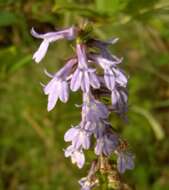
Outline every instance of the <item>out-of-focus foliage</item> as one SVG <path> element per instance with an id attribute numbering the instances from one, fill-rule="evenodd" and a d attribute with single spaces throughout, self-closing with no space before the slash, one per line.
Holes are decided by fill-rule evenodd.
<path id="1" fill-rule="evenodd" d="M 54 111 L 47 113 L 46 108 L 46 97 L 42 94 L 42 90 L 39 84 L 39 81 L 48 82 L 43 73 L 44 67 L 54 73 L 67 57 L 71 55 L 72 50 L 64 41 L 50 46 L 48 54 L 40 66 L 35 65 L 31 58 L 33 53 L 37 48 L 40 42 L 32 38 L 30 34 L 30 30 L 33 26 L 40 32 L 50 31 L 60 27 L 65 27 L 75 23 L 79 23 L 84 19 L 91 21 L 94 29 L 95 36 L 104 39 L 112 38 L 112 36 L 121 38 L 119 42 L 116 46 L 112 47 L 112 52 L 124 57 L 124 67 L 130 76 L 129 91 L 130 96 L 129 105 L 129 122 L 126 124 L 119 120 L 116 116 L 112 115 L 111 119 L 114 126 L 130 143 L 133 151 L 136 155 L 136 168 L 132 171 L 127 172 L 124 176 L 124 180 L 135 187 L 138 190 L 169 190 L 169 168 L 168 164 L 169 156 L 169 143 L 168 139 L 169 131 L 168 125 L 169 121 L 169 28 L 169 0 L 163 0 L 53 0 L 0 0 L 0 113 L 0 189 L 5 190 L 49 190 L 78 189 L 77 179 L 86 174 L 88 163 L 84 169 L 80 171 L 67 160 L 63 155 L 63 149 L 66 145 L 63 140 L 64 131 L 72 124 L 77 124 L 79 120 L 79 109 L 74 107 L 75 103 L 81 104 L 80 95 L 71 94 L 71 99 L 67 105 L 58 103 Z M 89 151 L 89 158 L 92 156 Z"/>

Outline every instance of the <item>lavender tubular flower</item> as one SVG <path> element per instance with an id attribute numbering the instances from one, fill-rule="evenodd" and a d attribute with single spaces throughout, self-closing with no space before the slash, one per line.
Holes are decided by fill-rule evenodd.
<path id="1" fill-rule="evenodd" d="M 74 27 L 72 27 L 61 31 L 55 32 L 51 32 L 44 34 L 39 34 L 32 28 L 31 32 L 32 36 L 35 36 L 33 37 L 43 39 L 43 41 L 40 46 L 38 50 L 34 53 L 33 58 L 38 64 L 44 57 L 45 56 L 48 49 L 48 47 L 50 43 L 60 39 L 66 38 L 64 39 L 73 40 L 71 39 L 75 38 L 75 31 Z"/>
<path id="2" fill-rule="evenodd" d="M 108 49 L 109 46 L 114 44 L 120 39 L 116 38 L 113 38 L 107 41 L 105 41 L 95 40 L 95 39 L 92 41 L 91 46 L 94 47 L 98 48 L 100 50 L 100 54 L 103 59 L 105 58 L 106 60 L 104 61 L 109 60 L 115 63 L 116 64 L 117 64 L 121 63 L 122 59 L 122 58 L 120 59 L 116 56 L 111 54 L 109 50 Z"/>
<path id="3" fill-rule="evenodd" d="M 82 118 L 86 118 L 84 119 L 93 123 L 97 123 L 101 120 L 99 119 L 107 119 L 109 115 L 109 112 L 106 106 L 97 100 L 93 99 L 95 98 L 93 97 L 89 94 L 85 93 L 83 96 L 83 103 L 84 101 L 82 108 Z"/>
<path id="4" fill-rule="evenodd" d="M 127 78 L 121 70 L 116 67 L 117 63 L 118 64 L 123 60 L 114 60 L 107 58 L 105 58 L 99 55 L 95 54 L 96 55 L 92 54 L 94 55 L 90 55 L 90 58 L 100 65 L 104 70 L 104 77 L 106 85 L 109 90 L 113 90 L 116 82 L 120 84 L 122 86 L 126 86 L 127 82 Z"/>
<path id="5" fill-rule="evenodd" d="M 94 180 L 87 178 L 89 177 L 84 177 L 78 181 L 80 182 L 79 183 L 81 187 L 81 190 L 90 190 L 98 184 L 98 179 L 96 178 L 92 179 Z"/>
<path id="6" fill-rule="evenodd" d="M 122 71 L 116 68 L 108 68 L 110 69 L 105 69 L 104 72 L 104 78 L 106 86 L 110 91 L 113 91 L 115 88 L 116 84 L 120 86 L 125 88 L 127 85 L 127 78 Z"/>
<path id="7" fill-rule="evenodd" d="M 127 169 L 132 170 L 134 167 L 134 157 L 131 153 L 127 152 L 120 152 L 119 154 L 118 152 L 117 164 L 117 168 L 120 173 L 124 173 Z"/>
<path id="8" fill-rule="evenodd" d="M 80 168 L 80 170 L 83 166 L 85 161 L 85 157 L 83 152 L 82 149 L 77 149 L 79 150 L 75 149 L 71 144 L 65 151 L 65 157 L 71 157 L 71 160 L 73 164 L 77 164 L 78 168 Z"/>
<path id="9" fill-rule="evenodd" d="M 76 62 L 76 59 L 72 59 L 68 61 L 66 65 L 55 74 L 51 80 L 44 88 L 44 92 L 47 96 L 48 94 L 48 111 L 52 110 L 56 104 L 58 98 L 64 103 L 68 101 L 69 95 L 69 91 L 68 84 L 66 80 L 72 69 L 72 68 Z"/>
<path id="10" fill-rule="evenodd" d="M 78 126 L 73 128 L 72 128 L 68 130 L 65 134 L 64 139 L 67 143 L 68 142 L 72 141 L 72 146 L 77 149 L 79 149 L 81 147 L 85 149 L 88 149 L 90 146 L 90 136 L 91 136 L 90 132 L 89 132 L 81 127 L 82 126 Z M 80 124 L 83 125 L 83 124 L 84 123 Z"/>
<path id="11" fill-rule="evenodd" d="M 89 89 L 90 85 L 94 88 L 99 88 L 100 86 L 100 84 L 95 73 L 95 69 L 92 69 L 88 68 L 87 61 L 86 53 L 85 50 L 85 46 L 80 44 L 77 44 L 76 47 L 77 56 L 78 60 L 78 66 L 75 72 L 72 77 L 71 82 L 71 83 L 70 87 L 72 91 L 77 91 L 81 86 L 81 89 L 85 92 L 89 92 Z"/>
<path id="12" fill-rule="evenodd" d="M 125 75 L 122 70 L 115 68 L 113 68 L 113 71 L 115 75 L 116 81 L 120 86 L 126 87 L 128 80 L 126 76 Z"/>
<path id="13" fill-rule="evenodd" d="M 105 69 L 104 76 L 105 83 L 107 87 L 109 90 L 113 90 L 115 86 L 115 76 L 111 69 Z"/>
<path id="14" fill-rule="evenodd" d="M 117 147 L 119 144 L 119 137 L 115 134 L 110 131 L 111 129 L 111 127 L 109 131 L 109 127 L 110 127 L 109 125 L 104 128 L 105 129 L 101 135 L 97 139 L 95 149 L 95 154 L 97 155 L 101 155 L 103 154 L 107 156 L 111 155 L 113 151 L 115 151 Z"/>
<path id="15" fill-rule="evenodd" d="M 87 68 L 82 68 L 78 67 L 72 77 L 71 84 L 70 88 L 71 88 L 72 91 L 77 91 L 81 86 L 81 89 L 85 92 L 89 92 L 90 85 L 94 88 L 99 88 L 100 86 L 99 82 L 95 73 L 94 74 L 95 70 Z"/>
<path id="16" fill-rule="evenodd" d="M 106 126 L 104 122 L 106 121 L 101 121 L 97 123 L 97 128 L 96 126 L 94 133 L 94 137 L 96 138 L 96 142 L 97 140 L 102 138 L 105 132 L 106 128 Z"/>
<path id="17" fill-rule="evenodd" d="M 47 106 L 48 111 L 51 111 L 54 107 L 55 106 L 58 99 L 59 98 L 62 102 L 66 103 L 68 101 L 69 95 L 68 86 L 67 82 L 63 81 L 60 79 L 56 77 L 54 77 L 48 84 L 44 89 L 45 94 L 48 95 L 48 108 Z"/>
<path id="18" fill-rule="evenodd" d="M 127 99 L 128 101 L 127 93 L 124 91 L 120 89 L 114 89 L 111 93 L 111 99 L 113 108 L 115 109 L 117 113 L 121 113 L 122 114 L 126 112 L 127 108 Z"/>
<path id="19" fill-rule="evenodd" d="M 81 190 L 91 190 L 92 186 L 93 187 L 89 180 L 85 177 L 80 180 L 79 181 L 80 186 L 81 184 Z"/>
<path id="20" fill-rule="evenodd" d="M 115 63 L 117 63 L 110 60 L 97 55 L 94 55 L 90 57 L 97 62 L 104 70 L 104 81 L 105 85 L 111 92 L 111 97 L 112 105 L 115 111 L 118 113 L 122 114 L 126 112 L 127 108 L 126 103 L 127 105 L 127 93 L 125 93 L 125 90 L 121 90 L 120 87 L 125 89 L 127 85 L 127 78 L 123 72 L 122 70 L 118 69 Z M 102 61 L 103 60 L 105 61 Z"/>
<path id="21" fill-rule="evenodd" d="M 80 187 L 81 185 L 81 190 L 90 190 L 95 187 L 95 186 L 99 184 L 99 181 L 97 176 L 96 175 L 97 170 L 98 172 L 98 167 L 99 165 L 97 161 L 95 160 L 93 160 L 91 164 L 91 166 L 86 177 L 81 178 L 79 181 Z"/>
<path id="22" fill-rule="evenodd" d="M 119 91 L 116 86 L 119 86 L 126 87 L 127 83 L 127 79 L 126 77 L 121 70 L 117 69 L 115 65 L 111 60 L 103 61 L 101 60 L 103 59 L 95 55 L 93 58 L 99 63 L 104 70 L 104 78 L 105 86 L 111 91 L 111 95 L 112 105 L 114 109 L 115 107 L 118 111 L 116 112 L 122 112 L 124 113 L 126 109 L 123 108 L 126 108 L 127 96 L 123 91 Z M 102 60 L 106 60 L 105 58 Z"/>
<path id="23" fill-rule="evenodd" d="M 123 59 L 111 59 L 107 57 L 103 57 L 102 55 L 98 54 L 91 53 L 93 54 L 89 54 L 89 58 L 100 65 L 101 67 L 101 68 L 105 69 L 109 69 L 114 66 L 115 66 L 123 61 L 121 60 Z"/>

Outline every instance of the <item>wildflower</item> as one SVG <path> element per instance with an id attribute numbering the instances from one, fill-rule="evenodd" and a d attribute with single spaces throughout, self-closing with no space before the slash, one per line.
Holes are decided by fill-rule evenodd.
<path id="1" fill-rule="evenodd" d="M 99 168 L 99 164 L 98 164 L 97 160 L 93 160 L 91 164 L 91 166 L 86 177 L 84 177 L 79 180 L 79 184 L 81 185 L 81 190 L 90 190 L 95 187 L 95 186 L 99 184 L 99 181 L 97 175 L 96 177 L 96 172 L 97 172 Z"/>
<path id="2" fill-rule="evenodd" d="M 127 93 L 126 91 L 120 88 L 115 88 L 117 89 L 112 90 L 111 95 L 111 100 L 113 109 L 118 113 L 121 114 L 125 113 L 127 110 L 127 102 L 128 98 Z"/>
<path id="3" fill-rule="evenodd" d="M 89 44 L 93 47 L 98 48 L 100 50 L 100 54 L 103 59 L 104 57 L 106 62 L 106 60 L 109 60 L 115 63 L 116 64 L 117 64 L 121 63 L 122 59 L 121 57 L 120 59 L 116 56 L 111 54 L 109 50 L 108 49 L 109 46 L 114 44 L 120 39 L 116 38 L 113 38 L 107 41 L 102 41 L 94 39 L 90 41 L 92 42 Z M 103 63 L 104 61 L 102 58 Z"/>
<path id="4" fill-rule="evenodd" d="M 82 149 L 75 149 L 71 144 L 65 151 L 65 157 L 71 157 L 71 160 L 73 164 L 77 164 L 78 168 L 80 168 L 80 170 L 83 166 L 85 161 L 85 157 L 83 152 Z"/>
<path id="5" fill-rule="evenodd" d="M 122 59 L 115 59 L 107 57 L 104 57 L 101 52 L 101 54 L 100 54 L 93 53 L 89 54 L 89 58 L 93 61 L 97 63 L 102 67 L 100 68 L 107 69 L 108 69 L 112 67 L 117 65 L 118 64 L 122 62 Z"/>
<path id="6" fill-rule="evenodd" d="M 124 152 L 120 152 L 116 155 L 118 155 L 117 162 L 117 168 L 120 173 L 124 173 L 127 169 L 132 170 L 134 167 L 134 156 L 130 153 L 126 151 Z"/>
<path id="7" fill-rule="evenodd" d="M 94 137 L 97 139 L 95 140 L 102 138 L 105 132 L 106 128 L 105 122 L 108 122 L 106 121 L 101 121 L 97 123 L 97 126 L 94 131 Z"/>
<path id="8" fill-rule="evenodd" d="M 113 90 L 115 86 L 115 81 L 116 83 L 115 78 L 115 76 L 112 70 L 109 68 L 110 69 L 105 69 L 104 73 L 104 77 L 105 83 L 107 87 L 109 90 Z"/>
<path id="9" fill-rule="evenodd" d="M 100 55 L 95 54 L 91 54 L 90 57 L 90 58 L 101 66 L 104 70 L 104 75 L 105 83 L 107 87 L 109 90 L 113 90 L 116 82 L 122 86 L 124 86 L 125 87 L 127 83 L 127 78 L 123 72 L 122 70 L 118 69 L 116 65 L 120 63 L 123 60 L 114 60 L 107 58 L 105 58 Z"/>
<path id="10" fill-rule="evenodd" d="M 91 135 L 89 131 L 86 130 L 80 126 L 76 126 L 78 127 L 73 127 L 68 130 L 65 134 L 64 139 L 67 143 L 68 142 L 72 141 L 72 146 L 76 148 L 77 149 L 81 147 L 82 145 L 82 148 L 87 149 L 90 147 L 90 135 Z"/>
<path id="11" fill-rule="evenodd" d="M 101 137 L 100 135 L 99 139 L 98 137 L 96 141 L 95 152 L 96 155 L 100 155 L 103 154 L 107 156 L 111 154 L 112 154 L 113 151 L 115 151 L 119 143 L 119 139 L 117 135 L 116 134 L 109 131 L 110 130 L 105 129 L 102 135 Z"/>
<path id="12" fill-rule="evenodd" d="M 84 101 L 82 108 L 82 117 L 86 119 L 86 120 L 94 123 L 98 123 L 100 120 L 101 119 L 107 119 L 109 115 L 109 112 L 107 108 L 104 104 L 97 100 L 95 100 L 95 99 L 92 95 L 84 93 L 83 98 L 83 103 Z"/>
<path id="13" fill-rule="evenodd" d="M 63 39 L 64 38 L 68 40 L 71 40 L 75 38 L 75 29 L 74 27 L 70 27 L 70 28 L 63 30 L 55 32 L 51 32 L 44 34 L 39 34 L 32 28 L 31 32 L 32 36 L 35 36 L 33 37 L 43 39 L 43 41 L 37 51 L 34 53 L 33 58 L 35 61 L 35 62 L 39 63 L 44 57 L 45 56 L 48 49 L 48 47 L 50 43 L 60 39 Z"/>
<path id="14" fill-rule="evenodd" d="M 81 190 L 90 190 L 97 185 L 99 181 L 98 180 L 95 176 L 95 178 L 84 177 L 79 180 L 79 184 L 81 185 Z"/>
<path id="15" fill-rule="evenodd" d="M 89 89 L 90 85 L 94 88 L 99 88 L 100 86 L 100 84 L 95 73 L 95 69 L 88 68 L 87 57 L 86 58 L 85 46 L 81 44 L 77 44 L 76 47 L 77 56 L 78 60 L 78 64 L 77 68 L 72 77 L 70 87 L 72 91 L 77 91 L 81 86 L 81 89 L 85 92 L 89 92 Z"/>
<path id="16" fill-rule="evenodd" d="M 112 69 L 115 75 L 116 81 L 120 86 L 125 87 L 126 87 L 128 80 L 124 73 L 121 69 L 117 68 L 119 69 L 116 68 L 114 68 Z"/>
<path id="17" fill-rule="evenodd" d="M 76 59 L 70 59 L 65 66 L 61 69 L 53 76 L 49 74 L 47 75 L 53 78 L 51 80 L 44 88 L 44 92 L 47 96 L 48 94 L 48 111 L 52 110 L 56 104 L 58 98 L 64 103 L 68 101 L 69 95 L 69 90 L 68 85 L 67 78 L 71 72 L 73 66 L 76 62 Z"/>

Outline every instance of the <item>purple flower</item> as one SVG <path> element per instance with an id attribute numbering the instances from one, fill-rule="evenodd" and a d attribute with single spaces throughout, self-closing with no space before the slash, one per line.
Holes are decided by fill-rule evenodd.
<path id="1" fill-rule="evenodd" d="M 113 63 L 117 64 L 121 63 L 122 59 L 122 58 L 120 59 L 114 55 L 112 55 L 108 49 L 109 46 L 115 44 L 118 40 L 118 38 L 113 38 L 107 41 L 93 40 L 92 41 L 91 46 L 94 47 L 98 48 L 100 50 L 100 54 L 103 59 L 105 59 L 106 62 L 107 62 L 106 60 L 109 60 L 109 62 L 115 62 Z M 103 62 L 105 61 L 103 60 L 102 60 Z"/>
<path id="2" fill-rule="evenodd" d="M 107 131 L 104 132 L 106 133 L 102 134 L 104 135 L 98 138 L 97 139 L 95 150 L 96 155 L 100 155 L 103 154 L 107 156 L 111 154 L 112 154 L 113 151 L 115 151 L 119 143 L 119 137 L 115 134 L 111 133 Z"/>
<path id="3" fill-rule="evenodd" d="M 91 133 L 80 126 L 76 126 L 78 127 L 73 127 L 68 130 L 65 134 L 64 136 L 64 140 L 67 142 L 72 142 L 72 146 L 76 149 L 79 149 L 82 145 L 82 148 L 87 149 L 90 147 L 90 139 Z M 83 125 L 82 123 L 81 125 Z"/>
<path id="4" fill-rule="evenodd" d="M 48 111 L 52 110 L 56 104 L 59 97 L 59 99 L 64 103 L 68 101 L 69 95 L 69 91 L 68 84 L 66 80 L 70 73 L 74 64 L 76 63 L 76 59 L 70 59 L 65 66 L 61 69 L 53 76 L 49 74 L 47 75 L 53 78 L 51 80 L 44 88 L 44 92 L 47 96 L 48 94 Z"/>
<path id="5" fill-rule="evenodd" d="M 48 105 L 47 110 L 50 111 L 53 109 L 56 104 L 56 103 L 58 99 L 59 98 L 62 102 L 66 103 L 68 101 L 69 95 L 68 86 L 67 82 L 63 81 L 56 77 L 55 77 L 45 86 L 44 91 L 45 94 L 48 95 Z"/>
<path id="6" fill-rule="evenodd" d="M 104 134 L 106 129 L 106 124 L 104 123 L 108 121 L 101 121 L 103 122 L 99 122 L 95 125 L 97 126 L 94 131 L 94 135 L 96 139 L 96 140 L 102 138 Z"/>
<path id="7" fill-rule="evenodd" d="M 82 117 L 82 122 L 80 123 L 83 123 L 83 127 L 91 136 L 93 134 L 96 128 L 96 123 L 91 123 L 93 122 L 83 120 L 83 119 Z"/>
<path id="8" fill-rule="evenodd" d="M 77 149 L 79 150 L 75 149 L 71 144 L 65 151 L 65 157 L 71 157 L 71 160 L 73 164 L 77 164 L 77 166 L 81 169 L 83 166 L 85 161 L 85 157 L 83 152 L 82 149 Z"/>
<path id="9" fill-rule="evenodd" d="M 119 88 L 115 89 L 111 92 L 111 99 L 113 108 L 119 113 L 125 113 L 127 109 L 127 102 L 128 98 L 127 93 L 123 90 Z"/>
<path id="10" fill-rule="evenodd" d="M 79 180 L 79 184 L 81 185 L 81 190 L 91 190 L 92 186 L 91 182 L 86 178 L 88 177 L 85 177 Z"/>
<path id="11" fill-rule="evenodd" d="M 122 71 L 123 70 L 120 70 L 116 68 L 108 68 L 110 69 L 105 69 L 104 72 L 104 77 L 105 83 L 107 88 L 111 91 L 115 90 L 116 83 L 118 86 L 125 87 L 127 86 L 127 78 Z"/>
<path id="12" fill-rule="evenodd" d="M 120 63 L 123 60 L 113 60 L 106 58 L 102 57 L 101 55 L 93 54 L 94 55 L 90 55 L 90 58 L 100 65 L 104 70 L 104 78 L 106 86 L 109 90 L 113 90 L 115 86 L 116 82 L 117 83 L 121 86 L 127 87 L 126 86 L 127 82 L 127 78 L 121 70 L 116 67 L 116 64 Z"/>
<path id="13" fill-rule="evenodd" d="M 50 43 L 60 39 L 63 39 L 64 38 L 68 40 L 71 40 L 75 38 L 75 29 L 76 28 L 72 27 L 64 30 L 63 30 L 55 32 L 51 32 L 44 34 L 39 34 L 32 28 L 31 32 L 32 36 L 35 36 L 33 37 L 43 39 L 43 41 L 40 46 L 38 50 L 34 53 L 33 58 L 38 64 L 44 57 L 48 49 L 48 47 Z"/>
<path id="14" fill-rule="evenodd" d="M 109 68 L 110 69 L 105 69 L 104 74 L 104 78 L 106 86 L 109 90 L 113 90 L 115 86 L 115 81 L 116 83 L 115 78 L 115 76 L 112 70 Z"/>
<path id="15" fill-rule="evenodd" d="M 116 81 L 120 86 L 125 87 L 127 86 L 128 79 L 127 78 L 122 70 L 118 68 L 119 69 L 116 68 L 111 69 L 113 70 L 116 80 Z"/>
<path id="16" fill-rule="evenodd" d="M 107 119 L 109 115 L 109 112 L 106 106 L 102 103 L 94 98 L 91 94 L 85 93 L 83 95 L 83 99 L 82 114 L 82 118 L 87 121 L 89 121 L 93 123 L 97 123 L 101 120 L 99 119 Z"/>
<path id="17" fill-rule="evenodd" d="M 130 170 L 134 168 L 134 157 L 131 153 L 127 152 L 120 152 L 119 154 L 118 152 L 117 165 L 118 170 L 120 173 L 124 173 L 128 168 Z"/>
<path id="18" fill-rule="evenodd" d="M 79 180 L 79 184 L 81 185 L 81 190 L 90 190 L 98 184 L 99 182 L 97 178 L 91 179 L 87 177 L 84 177 Z"/>
<path id="19" fill-rule="evenodd" d="M 76 49 L 78 61 L 78 65 L 77 68 L 72 77 L 70 87 L 72 91 L 77 91 L 81 86 L 81 89 L 85 92 L 89 92 L 90 85 L 94 88 L 99 88 L 100 86 L 99 80 L 98 80 L 96 75 L 95 73 L 95 69 L 88 68 L 87 61 L 86 53 L 85 50 L 85 46 L 81 44 L 77 44 Z"/>
<path id="20" fill-rule="evenodd" d="M 89 58 L 100 65 L 101 67 L 101 68 L 105 69 L 109 69 L 113 66 L 117 66 L 116 65 L 122 62 L 122 59 L 109 59 L 108 57 L 104 57 L 100 54 L 89 54 Z"/>

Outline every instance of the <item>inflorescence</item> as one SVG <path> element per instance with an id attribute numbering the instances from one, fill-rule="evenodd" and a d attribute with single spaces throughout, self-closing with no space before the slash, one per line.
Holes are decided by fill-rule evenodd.
<path id="1" fill-rule="evenodd" d="M 134 165 L 134 157 L 128 149 L 128 145 L 126 141 L 122 139 L 113 129 L 109 121 L 109 116 L 112 111 L 125 118 L 127 108 L 127 99 L 128 101 L 127 86 L 128 78 L 122 69 L 117 66 L 122 62 L 122 58 L 118 58 L 109 51 L 109 46 L 116 43 L 118 40 L 117 38 L 106 41 L 101 41 L 90 37 L 90 31 L 87 26 L 80 28 L 74 26 L 63 30 L 44 34 L 39 34 L 32 28 L 31 34 L 35 37 L 43 40 L 38 50 L 34 53 L 33 58 L 37 64 L 46 56 L 49 44 L 60 39 L 65 39 L 71 41 L 75 41 L 75 55 L 67 61 L 63 67 L 53 75 L 45 71 L 45 74 L 51 78 L 48 84 L 43 86 L 44 95 L 48 95 L 48 103 L 47 110 L 50 111 L 54 108 L 59 98 L 65 104 L 69 98 L 69 90 L 75 92 L 81 89 L 82 95 L 81 116 L 81 120 L 79 124 L 70 128 L 64 135 L 64 140 L 71 143 L 64 151 L 65 157 L 70 157 L 73 164 L 76 164 L 78 168 L 82 168 L 85 163 L 85 159 L 84 150 L 91 148 L 93 148 L 97 158 L 93 160 L 88 175 L 79 181 L 82 190 L 89 190 L 99 184 L 100 179 L 97 173 L 106 174 L 108 183 L 110 187 L 113 187 L 113 177 L 118 175 L 117 173 L 123 173 L 128 169 L 133 169 Z M 112 155 L 116 155 L 117 165 L 112 164 Z M 110 98 L 112 103 L 105 103 L 102 98 Z M 115 176 L 113 172 L 117 174 Z"/>

